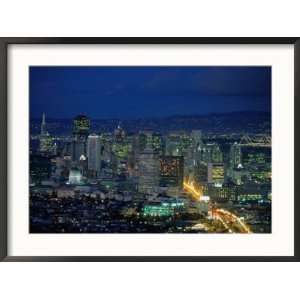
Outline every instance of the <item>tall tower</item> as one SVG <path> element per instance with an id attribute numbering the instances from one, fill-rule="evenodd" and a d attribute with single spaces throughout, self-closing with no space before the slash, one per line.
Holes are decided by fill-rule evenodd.
<path id="1" fill-rule="evenodd" d="M 42 118 L 41 129 L 40 133 L 41 135 L 45 135 L 47 134 L 46 125 L 46 121 L 45 114 L 43 111 Z"/>
<path id="2" fill-rule="evenodd" d="M 87 146 L 88 166 L 88 170 L 91 177 L 95 177 L 100 174 L 101 166 L 101 143 L 100 136 L 96 135 L 89 135 L 88 138 Z"/>
<path id="3" fill-rule="evenodd" d="M 81 115 L 76 116 L 73 121 L 73 135 L 77 138 L 84 138 L 86 139 L 89 133 L 90 127 L 90 122 L 89 118 L 84 115 L 81 114 Z"/>
<path id="4" fill-rule="evenodd" d="M 39 140 L 40 144 L 39 145 L 39 149 L 41 153 L 52 153 L 54 150 L 53 146 L 53 142 L 52 138 L 47 131 L 46 124 L 45 113 L 42 114 L 41 130 Z"/>
<path id="5" fill-rule="evenodd" d="M 72 151 L 71 149 L 72 155 L 72 160 L 76 162 L 78 162 L 82 156 L 82 155 L 86 156 L 87 154 L 87 140 L 90 128 L 90 119 L 83 115 L 79 115 L 74 118 L 73 123 L 73 134 Z"/>
<path id="6" fill-rule="evenodd" d="M 236 168 L 242 163 L 242 159 L 241 146 L 236 142 L 231 146 L 230 151 L 230 167 L 232 168 Z"/>
<path id="7" fill-rule="evenodd" d="M 154 191 L 159 185 L 159 173 L 160 167 L 158 157 L 153 148 L 150 142 L 148 142 L 144 150 L 140 155 L 138 168 L 139 166 L 139 192 L 146 193 L 150 193 Z"/>
<path id="8" fill-rule="evenodd" d="M 193 160 L 196 162 L 200 160 L 201 160 L 202 153 L 204 149 L 202 139 L 202 131 L 200 130 L 192 130 L 191 134 L 192 142 L 192 152 Z"/>

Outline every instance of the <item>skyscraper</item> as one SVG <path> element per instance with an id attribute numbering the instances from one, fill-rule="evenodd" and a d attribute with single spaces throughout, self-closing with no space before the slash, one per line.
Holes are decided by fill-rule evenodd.
<path id="1" fill-rule="evenodd" d="M 120 122 L 114 132 L 114 138 L 116 143 L 120 143 L 124 142 L 126 134 L 125 133 L 124 129 L 122 128 Z"/>
<path id="2" fill-rule="evenodd" d="M 90 128 L 90 122 L 89 118 L 84 115 L 81 114 L 81 115 L 76 116 L 73 121 L 73 134 L 76 138 L 83 137 L 87 138 Z"/>
<path id="3" fill-rule="evenodd" d="M 230 152 L 229 156 L 230 162 L 230 167 L 234 169 L 235 168 L 236 168 L 240 165 L 242 161 L 241 151 L 241 147 L 236 141 L 230 148 Z"/>
<path id="4" fill-rule="evenodd" d="M 191 142 L 192 158 L 195 163 L 200 160 L 202 159 L 202 154 L 204 150 L 203 145 L 202 138 L 202 134 L 201 130 L 192 130 L 191 134 L 192 144 Z"/>
<path id="5" fill-rule="evenodd" d="M 46 126 L 46 124 L 45 113 L 42 114 L 42 118 L 41 129 L 40 134 L 43 135 L 47 133 Z"/>
<path id="6" fill-rule="evenodd" d="M 88 171 L 90 176 L 95 177 L 100 174 L 101 166 L 101 141 L 100 136 L 96 135 L 89 135 L 88 138 L 87 147 L 88 167 Z"/>
<path id="7" fill-rule="evenodd" d="M 162 152 L 163 145 L 162 144 L 162 137 L 160 133 L 154 132 L 152 135 L 152 145 L 155 152 L 160 153 Z"/>
<path id="8" fill-rule="evenodd" d="M 151 143 L 147 142 L 146 148 L 144 150 L 140 155 L 139 158 L 139 162 L 138 166 L 139 170 L 139 181 L 138 188 L 139 192 L 146 193 L 150 193 L 154 191 L 158 187 L 159 183 L 159 162 L 157 154 L 154 151 Z"/>
<path id="9" fill-rule="evenodd" d="M 71 149 L 72 155 L 72 160 L 77 162 L 81 159 L 80 158 L 82 155 L 87 156 L 87 138 L 89 133 L 90 127 L 90 121 L 86 116 L 82 115 L 79 115 L 74 118 L 73 123 L 73 140 Z"/>
<path id="10" fill-rule="evenodd" d="M 160 185 L 166 187 L 175 187 L 182 188 L 183 182 L 183 156 L 163 156 L 159 158 L 160 166 Z"/>
<path id="11" fill-rule="evenodd" d="M 39 145 L 39 151 L 43 154 L 49 154 L 53 152 L 54 150 L 53 142 L 52 138 L 49 134 L 47 130 L 45 113 L 44 112 L 42 116 L 41 129 L 39 139 L 40 144 Z"/>
<path id="12" fill-rule="evenodd" d="M 175 156 L 180 156 L 183 154 L 182 151 L 183 150 L 182 148 L 181 135 L 176 133 L 170 133 L 166 139 L 166 143 L 165 152 L 166 155 Z"/>
<path id="13" fill-rule="evenodd" d="M 209 163 L 208 166 L 208 183 L 221 184 L 225 183 L 224 182 L 224 164 L 222 163 Z"/>

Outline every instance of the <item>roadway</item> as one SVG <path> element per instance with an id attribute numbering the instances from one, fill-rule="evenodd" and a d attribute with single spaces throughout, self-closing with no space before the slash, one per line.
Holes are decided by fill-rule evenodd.
<path id="1" fill-rule="evenodd" d="M 211 216 L 215 219 L 221 222 L 224 227 L 228 232 L 233 233 L 252 233 L 252 232 L 249 226 L 239 217 L 232 213 L 227 210 L 219 208 L 212 208 L 210 212 Z M 202 192 L 202 188 L 200 187 L 196 187 L 194 181 L 189 181 L 185 179 L 183 185 L 185 191 L 191 195 L 193 200 L 197 201 L 201 201 L 200 199 L 203 194 Z"/>

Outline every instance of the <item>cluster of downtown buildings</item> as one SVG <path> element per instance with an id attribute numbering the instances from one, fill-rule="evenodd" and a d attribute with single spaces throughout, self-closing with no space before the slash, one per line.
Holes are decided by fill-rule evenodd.
<path id="1" fill-rule="evenodd" d="M 103 233 L 152 233 L 205 232 L 210 233 L 245 232 L 239 223 L 246 224 L 251 232 L 271 233 L 271 144 L 269 135 L 261 135 L 234 139 L 229 135 L 212 136 L 204 135 L 200 129 L 164 133 L 144 130 L 129 134 L 122 128 L 122 124 L 117 125 L 113 132 L 91 133 L 91 120 L 82 114 L 74 118 L 72 133 L 68 136 L 59 139 L 49 134 L 45 118 L 43 114 L 39 135 L 31 138 L 38 140 L 38 147 L 31 147 L 30 160 L 30 232 L 80 232 Z"/>

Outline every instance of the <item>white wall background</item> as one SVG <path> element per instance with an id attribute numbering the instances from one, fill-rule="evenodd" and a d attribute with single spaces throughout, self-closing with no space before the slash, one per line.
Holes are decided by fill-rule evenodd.
<path id="1" fill-rule="evenodd" d="M 0 299 L 52 299 L 123 299 L 216 299 L 220 298 L 224 300 L 231 299 L 299 299 L 298 293 L 299 263 L 89 263 L 0 263 Z M 193 0 L 180 1 L 176 0 L 153 0 L 149 1 L 133 0 L 111 0 L 107 1 L 95 0 L 78 1 L 74 0 L 49 0 L 45 1 L 35 0 L 0 0 L 0 36 L 300 36 L 300 24 L 299 20 L 300 2 L 291 0 L 280 1 L 260 0 L 211 0 L 207 1 Z"/>

